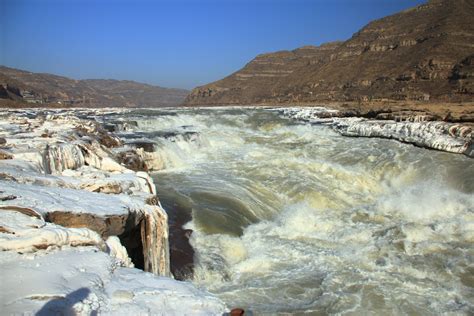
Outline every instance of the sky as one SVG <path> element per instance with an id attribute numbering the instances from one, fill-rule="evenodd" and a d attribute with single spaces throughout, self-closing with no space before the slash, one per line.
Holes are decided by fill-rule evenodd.
<path id="1" fill-rule="evenodd" d="M 162 86 L 188 89 L 220 79 L 238 70 L 258 54 L 282 50 L 290 50 L 306 45 L 318 45 L 330 41 L 349 39 L 358 30 L 372 20 L 383 17 L 425 2 L 420 0 L 160 0 L 0 0 L 0 64 L 34 72 L 46 72 L 78 79 L 88 79 L 93 78 L 131 80 Z"/>

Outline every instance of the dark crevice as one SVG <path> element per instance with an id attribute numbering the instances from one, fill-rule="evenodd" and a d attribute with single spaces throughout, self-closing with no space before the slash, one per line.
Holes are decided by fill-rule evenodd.
<path id="1" fill-rule="evenodd" d="M 122 245 L 126 248 L 129 256 L 134 264 L 136 268 L 144 270 L 145 266 L 144 261 L 143 246 L 141 238 L 141 222 L 137 223 L 139 224 L 131 225 L 127 222 L 127 227 L 124 233 L 118 236 Z"/>
<path id="2" fill-rule="evenodd" d="M 162 196 L 160 199 L 162 205 L 168 214 L 169 234 L 170 258 L 170 269 L 176 280 L 187 280 L 192 279 L 194 272 L 194 250 L 189 241 L 193 230 L 183 228 L 183 226 L 192 219 L 190 210 L 187 206 L 183 205 L 171 197 Z"/>

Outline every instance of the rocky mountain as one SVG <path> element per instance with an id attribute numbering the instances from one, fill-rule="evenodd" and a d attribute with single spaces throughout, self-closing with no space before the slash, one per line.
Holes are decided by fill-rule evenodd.
<path id="1" fill-rule="evenodd" d="M 255 104 L 283 104 L 331 102 L 351 102 L 360 104 L 375 102 L 419 102 L 423 103 L 450 102 L 474 102 L 474 0 L 432 0 L 424 4 L 384 18 L 371 22 L 346 41 L 324 44 L 318 47 L 308 46 L 291 51 L 282 51 L 258 56 L 240 70 L 221 80 L 194 89 L 186 99 L 186 105 Z"/>
<path id="2" fill-rule="evenodd" d="M 50 74 L 36 73 L 0 66 L 0 99 L 1 103 L 8 105 L 25 103 L 30 104 L 57 105 L 107 107 L 111 106 L 120 107 L 148 107 L 175 106 L 181 104 L 189 91 L 180 89 L 171 89 L 130 81 L 94 79 L 90 80 L 77 80 Z"/>

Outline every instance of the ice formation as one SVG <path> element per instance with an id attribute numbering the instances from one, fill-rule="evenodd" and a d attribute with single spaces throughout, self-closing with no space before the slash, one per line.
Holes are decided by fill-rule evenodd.
<path id="1" fill-rule="evenodd" d="M 85 315 L 97 312 L 101 314 L 154 314 L 181 315 L 185 314 L 220 315 L 225 311 L 225 305 L 209 294 L 197 289 L 191 284 L 170 279 L 167 216 L 156 197 L 156 187 L 147 172 L 129 169 L 119 158 L 120 151 L 138 151 L 137 158 L 148 171 L 140 151 L 124 145 L 121 139 L 105 130 L 94 119 L 94 115 L 104 114 L 103 111 L 25 111 L 11 111 L 0 112 L 0 137 L 6 140 L 0 146 L 2 153 L 0 161 L 0 265 L 2 272 L 1 311 L 7 314 L 22 312 L 44 315 L 61 312 Z M 144 271 L 135 268 L 134 259 Z M 118 128 L 125 128 L 126 124 L 119 124 Z"/>
<path id="2" fill-rule="evenodd" d="M 375 137 L 392 139 L 422 147 L 455 153 L 465 154 L 470 157 L 474 157 L 474 135 L 472 127 L 464 124 L 451 123 L 439 121 L 426 121 L 421 117 L 413 117 L 412 119 L 404 121 L 384 120 L 373 120 L 356 117 L 338 117 L 337 111 L 318 107 L 310 108 L 287 108 L 278 110 L 283 116 L 297 120 L 308 122 L 314 124 L 330 124 L 336 131 L 345 136 L 360 137 Z"/>

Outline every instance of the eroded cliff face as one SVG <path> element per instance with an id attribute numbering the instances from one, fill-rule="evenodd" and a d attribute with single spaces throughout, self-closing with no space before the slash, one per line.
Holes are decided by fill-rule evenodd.
<path id="1" fill-rule="evenodd" d="M 39 105 L 89 107 L 105 107 L 110 106 L 133 107 L 141 107 L 145 106 L 152 107 L 177 106 L 183 101 L 188 92 L 187 90 L 166 88 L 125 80 L 108 80 L 102 79 L 76 80 L 56 75 L 41 73 L 35 73 L 7 67 L 0 66 L 0 105 L 7 106 L 19 106 L 25 103 L 31 105 Z M 18 103 L 5 103 L 6 100 L 19 101 Z"/>
<path id="2" fill-rule="evenodd" d="M 316 46 L 307 46 L 290 51 L 283 51 L 259 55 L 251 61 L 243 68 L 235 73 L 219 81 L 194 89 L 187 98 L 185 103 L 189 105 L 203 105 L 248 104 L 274 102 L 279 102 L 281 98 L 276 88 L 286 81 L 294 74 L 307 67 L 320 67 L 324 64 L 329 61 L 330 55 L 340 46 L 342 42 L 334 42 Z"/>
<path id="3" fill-rule="evenodd" d="M 458 102 L 474 101 L 472 60 L 474 47 L 474 0 L 434 0 L 422 5 L 372 22 L 356 33 L 347 41 L 323 45 L 319 47 L 304 47 L 293 51 L 259 55 L 242 69 L 222 80 L 194 89 L 186 100 L 186 105 L 251 104 L 277 104 L 323 102 L 369 102 L 402 101 L 435 102 L 441 101 Z"/>

